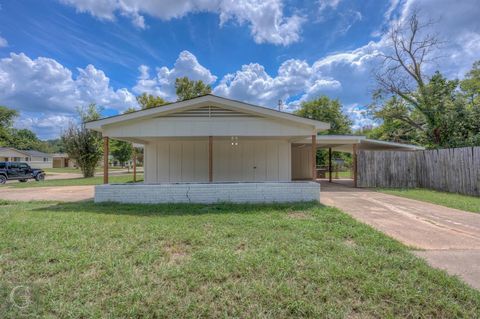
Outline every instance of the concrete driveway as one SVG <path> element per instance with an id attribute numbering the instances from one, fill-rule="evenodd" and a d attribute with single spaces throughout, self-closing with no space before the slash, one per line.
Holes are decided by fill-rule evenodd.
<path id="1" fill-rule="evenodd" d="M 426 259 L 432 266 L 446 270 L 449 274 L 458 275 L 475 288 L 480 289 L 480 214 L 471 213 L 423 202 L 363 189 L 355 189 L 334 183 L 322 182 L 321 195 L 321 202 L 326 205 L 338 207 L 358 220 L 370 225 L 386 234 L 415 249 L 415 254 Z"/>
<path id="2" fill-rule="evenodd" d="M 0 199 L 16 201 L 63 201 L 72 202 L 93 199 L 94 193 L 94 186 L 60 186 L 58 187 L 42 187 L 20 188 L 16 188 L 2 187 L 0 193 Z"/>

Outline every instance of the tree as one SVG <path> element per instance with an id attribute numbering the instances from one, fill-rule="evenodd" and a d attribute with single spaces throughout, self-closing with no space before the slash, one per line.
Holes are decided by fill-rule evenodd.
<path id="1" fill-rule="evenodd" d="M 178 101 L 188 100 L 193 98 L 211 93 L 211 86 L 205 83 L 201 80 L 195 81 L 191 80 L 187 77 L 183 77 L 181 78 L 177 78 L 175 82 L 175 86 L 177 98 Z"/>
<path id="2" fill-rule="evenodd" d="M 8 146 L 11 142 L 11 131 L 13 127 L 13 123 L 15 118 L 18 116 L 18 112 L 16 110 L 8 108 L 8 107 L 0 105 L 0 146 Z"/>
<path id="3" fill-rule="evenodd" d="M 475 64 L 467 80 L 463 82 L 464 94 L 459 94 L 459 80 L 447 80 L 443 75 L 437 72 L 430 76 L 425 74 L 425 66 L 435 58 L 434 53 L 440 43 L 436 36 L 429 34 L 428 30 L 432 23 L 422 23 L 415 11 L 406 21 L 393 27 L 390 31 L 388 37 L 391 48 L 389 52 L 383 54 L 383 62 L 376 72 L 376 77 L 379 89 L 374 96 L 374 102 L 370 107 L 374 117 L 381 120 L 383 124 L 379 130 L 384 137 L 390 137 L 395 136 L 401 140 L 407 139 L 411 142 L 420 144 L 430 148 L 467 146 L 477 143 L 478 119 L 474 107 L 468 106 L 467 101 L 474 102 L 476 98 L 475 91 L 478 87 L 475 78 L 480 72 Z"/>
<path id="4" fill-rule="evenodd" d="M 300 109 L 295 112 L 294 114 L 307 118 L 325 122 L 330 124 L 330 129 L 323 134 L 350 134 L 352 122 L 342 111 L 342 107 L 338 99 L 333 100 L 326 96 L 320 96 L 322 97 L 306 102 L 302 102 Z"/>
<path id="5" fill-rule="evenodd" d="M 101 110 L 94 104 L 90 104 L 88 107 L 80 109 L 78 111 L 80 123 L 78 124 L 71 123 L 62 136 L 62 142 L 69 157 L 75 160 L 83 173 L 84 177 L 93 177 L 95 172 L 95 168 L 103 155 L 102 140 L 100 133 L 88 130 L 85 126 L 86 122 L 100 119 L 100 114 Z"/>
<path id="6" fill-rule="evenodd" d="M 296 113 L 294 114 L 307 118 L 325 122 L 330 124 L 330 129 L 321 134 L 351 134 L 351 127 L 352 123 L 348 116 L 342 112 L 342 105 L 338 99 L 333 100 L 326 96 L 320 96 L 322 97 L 306 102 L 302 102 L 300 109 L 294 112 Z M 328 157 L 328 152 L 325 150 L 317 150 L 317 164 L 327 165 Z M 334 157 L 339 158 L 343 158 L 347 163 L 350 162 L 351 158 L 349 154 L 334 152 Z"/>
<path id="7" fill-rule="evenodd" d="M 38 139 L 37 135 L 33 132 L 27 129 L 11 129 L 11 137 L 10 141 L 9 146 L 21 150 L 35 150 L 48 153 L 51 152 L 51 149 L 47 143 Z"/>
<path id="8" fill-rule="evenodd" d="M 136 97 L 137 101 L 140 105 L 142 109 L 146 109 L 154 107 L 156 107 L 164 105 L 168 103 L 162 98 L 158 96 L 151 95 L 151 94 L 144 93 Z M 135 110 L 134 108 L 133 111 Z"/>
<path id="9" fill-rule="evenodd" d="M 116 140 L 112 140 L 111 147 L 111 154 L 122 166 L 126 166 L 124 164 L 132 158 L 133 150 L 132 144 L 129 142 L 122 141 Z"/>
<path id="10" fill-rule="evenodd" d="M 437 37 L 428 33 L 428 29 L 431 23 L 424 23 L 420 21 L 417 12 L 413 12 L 405 22 L 396 25 L 390 30 L 388 37 L 391 48 L 390 52 L 383 55 L 383 62 L 376 73 L 376 79 L 380 89 L 377 96 L 398 96 L 406 102 L 390 104 L 389 113 L 383 112 L 384 116 L 397 119 L 421 131 L 438 146 L 442 143 L 439 134 L 440 124 L 436 117 L 435 102 L 432 98 L 431 92 L 428 88 L 429 78 L 424 72 L 425 64 L 433 59 L 432 54 L 439 45 Z M 414 110 L 420 112 L 423 116 L 414 118 L 410 115 L 415 114 Z M 404 107 L 408 108 L 408 112 L 403 111 Z M 396 105 L 403 109 L 396 110 Z"/>
<path id="11" fill-rule="evenodd" d="M 17 111 L 9 108 L 5 106 L 0 106 L 0 146 L 12 147 L 17 149 L 24 150 L 35 150 L 45 152 L 51 152 L 49 145 L 43 141 L 40 140 L 35 133 L 27 129 L 17 129 L 13 127 L 14 119 L 19 115 Z"/>

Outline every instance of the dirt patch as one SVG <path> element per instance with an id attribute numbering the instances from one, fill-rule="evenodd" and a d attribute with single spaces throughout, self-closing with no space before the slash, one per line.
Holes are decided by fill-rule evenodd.
<path id="1" fill-rule="evenodd" d="M 238 254 L 243 253 L 246 249 L 246 243 L 244 242 L 242 242 L 238 244 L 235 249 L 235 253 Z"/>
<path id="2" fill-rule="evenodd" d="M 301 211 L 290 211 L 292 212 L 288 212 L 287 216 L 290 218 L 294 219 L 298 219 L 303 220 L 311 219 L 312 217 L 311 215 L 305 212 Z"/>
<path id="3" fill-rule="evenodd" d="M 168 261 L 167 264 L 172 265 L 176 265 L 180 264 L 186 260 L 189 256 L 188 252 L 189 250 L 189 245 L 182 243 L 167 243 L 165 247 L 164 248 L 167 254 Z"/>
<path id="4" fill-rule="evenodd" d="M 343 242 L 346 246 L 351 247 L 356 247 L 357 245 L 355 241 L 351 239 L 347 239 Z"/>
<path id="5" fill-rule="evenodd" d="M 88 186 L 67 186 L 45 187 L 17 188 L 2 188 L 0 192 L 0 200 L 23 201 L 35 201 L 39 200 L 64 201 L 70 202 L 94 199 L 94 186 Z"/>

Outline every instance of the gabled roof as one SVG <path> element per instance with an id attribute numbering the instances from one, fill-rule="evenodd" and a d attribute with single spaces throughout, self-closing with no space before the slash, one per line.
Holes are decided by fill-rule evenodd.
<path id="1" fill-rule="evenodd" d="M 20 150 L 10 147 L 0 147 L 0 151 L 4 151 L 9 150 L 26 155 L 30 157 L 51 157 L 51 155 L 49 154 L 34 150 Z"/>
<path id="2" fill-rule="evenodd" d="M 42 152 L 34 150 L 24 150 L 20 152 L 22 152 L 32 157 L 53 157 L 51 156 L 53 155 Z"/>
<path id="3" fill-rule="evenodd" d="M 0 151 L 11 151 L 19 153 L 26 155 L 30 155 L 25 152 L 26 151 L 16 149 L 11 147 L 0 147 Z"/>
<path id="4" fill-rule="evenodd" d="M 299 124 L 310 125 L 314 126 L 317 131 L 328 130 L 331 124 L 323 122 L 305 118 L 289 113 L 280 111 L 270 108 L 255 105 L 235 100 L 225 98 L 210 94 L 187 100 L 168 104 L 143 110 L 140 110 L 130 113 L 113 116 L 98 120 L 86 123 L 86 128 L 94 130 L 101 131 L 104 125 L 116 124 L 128 121 L 146 119 L 154 117 L 163 116 L 190 109 L 196 106 L 208 106 L 208 105 L 225 107 L 225 108 L 244 112 L 258 116 L 269 118 L 279 119 L 293 122 Z"/>

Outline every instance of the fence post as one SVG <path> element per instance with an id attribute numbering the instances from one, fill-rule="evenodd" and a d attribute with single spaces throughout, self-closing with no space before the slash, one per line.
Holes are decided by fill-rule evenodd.
<path id="1" fill-rule="evenodd" d="M 354 187 L 357 188 L 358 179 L 357 172 L 358 172 L 357 167 L 357 144 L 353 144 L 353 153 L 352 155 L 353 159 L 353 163 L 354 179 Z"/>

